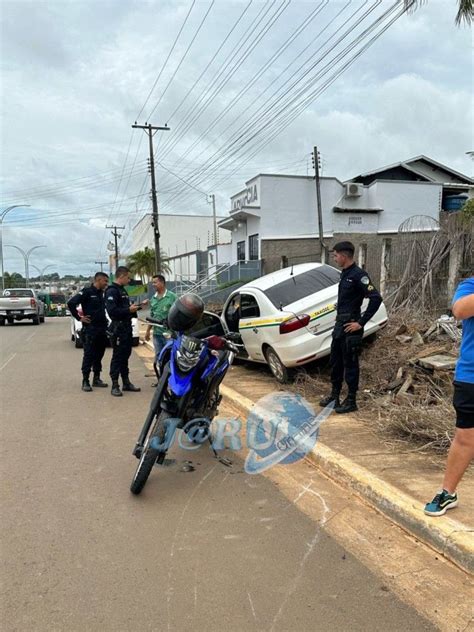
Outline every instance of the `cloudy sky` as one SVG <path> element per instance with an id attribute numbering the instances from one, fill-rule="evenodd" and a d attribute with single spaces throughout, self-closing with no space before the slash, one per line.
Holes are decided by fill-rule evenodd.
<path id="1" fill-rule="evenodd" d="M 106 259 L 110 232 L 103 227 L 107 224 L 123 225 L 122 251 L 130 252 L 132 227 L 150 207 L 147 138 L 142 130 L 132 130 L 131 123 L 169 124 L 171 131 L 155 135 L 160 212 L 211 214 L 205 193 L 215 193 L 220 215 L 229 211 L 229 196 L 243 188 L 244 182 L 259 172 L 308 174 L 312 145 L 317 144 L 322 154 L 324 173 L 341 179 L 423 153 L 469 175 L 473 164 L 464 153 L 472 148 L 472 59 L 470 30 L 454 26 L 456 0 L 430 0 L 413 14 L 400 16 L 401 1 L 389 0 L 278 0 L 237 2 L 222 0 L 153 1 L 1 0 L 1 209 L 17 204 L 30 204 L 30 209 L 14 209 L 4 221 L 3 241 L 25 249 L 45 245 L 31 255 L 31 263 L 51 271 L 92 273 L 96 260 Z M 23 264 L 14 248 L 4 248 L 6 270 L 23 271 Z"/>

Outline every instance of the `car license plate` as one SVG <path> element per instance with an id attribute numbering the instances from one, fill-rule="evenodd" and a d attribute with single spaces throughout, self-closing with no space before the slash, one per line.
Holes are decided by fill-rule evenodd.
<path id="1" fill-rule="evenodd" d="M 21 310 L 12 310 L 11 309 L 10 314 L 15 315 L 22 315 L 23 313 L 23 311 Z"/>

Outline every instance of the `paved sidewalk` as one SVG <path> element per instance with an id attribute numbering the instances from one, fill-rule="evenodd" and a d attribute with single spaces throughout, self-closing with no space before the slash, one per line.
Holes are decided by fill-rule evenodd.
<path id="1" fill-rule="evenodd" d="M 441 486 L 446 458 L 410 450 L 408 442 L 395 447 L 386 443 L 381 435 L 372 430 L 368 424 L 357 419 L 357 415 L 339 415 L 333 414 L 321 427 L 318 443 L 308 458 L 327 475 L 355 492 L 402 527 L 467 571 L 474 572 L 474 470 L 471 466 L 458 488 L 460 503 L 457 508 L 438 518 L 424 516 L 423 506 Z M 243 364 L 232 367 L 223 387 L 223 394 L 245 414 L 255 402 L 270 392 L 286 389 L 277 383 L 265 368 Z M 316 411 L 320 409 L 316 401 L 309 398 Z"/>

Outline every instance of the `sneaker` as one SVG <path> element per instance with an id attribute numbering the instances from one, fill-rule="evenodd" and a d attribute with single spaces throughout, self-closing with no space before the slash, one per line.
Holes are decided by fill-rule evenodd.
<path id="1" fill-rule="evenodd" d="M 443 490 L 437 493 L 431 502 L 425 505 L 424 512 L 426 515 L 435 516 L 440 516 L 445 514 L 447 510 L 456 507 L 458 503 L 457 495 L 456 493 L 452 494 L 443 489 Z"/>

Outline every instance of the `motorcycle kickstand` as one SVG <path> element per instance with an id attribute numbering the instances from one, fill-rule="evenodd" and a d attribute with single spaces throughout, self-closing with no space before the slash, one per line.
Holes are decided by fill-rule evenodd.
<path id="1" fill-rule="evenodd" d="M 214 447 L 212 443 L 212 439 L 210 433 L 208 436 L 208 440 L 215 457 L 219 462 L 227 467 L 232 467 L 232 462 L 226 457 L 220 457 Z"/>

